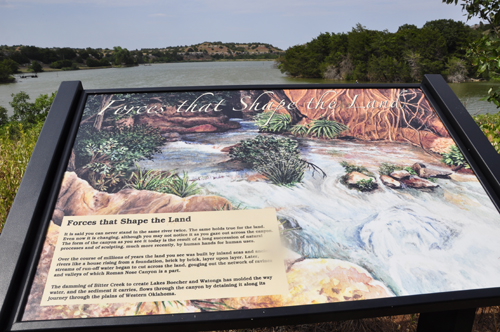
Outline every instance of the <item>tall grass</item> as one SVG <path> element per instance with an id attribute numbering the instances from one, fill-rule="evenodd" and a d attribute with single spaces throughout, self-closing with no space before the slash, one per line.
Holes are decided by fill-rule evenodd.
<path id="1" fill-rule="evenodd" d="M 3 228 L 6 219 L 9 212 L 33 150 L 41 130 L 43 123 L 41 122 L 31 126 L 23 126 L 23 124 L 16 122 L 12 122 L 0 127 L 0 233 Z"/>

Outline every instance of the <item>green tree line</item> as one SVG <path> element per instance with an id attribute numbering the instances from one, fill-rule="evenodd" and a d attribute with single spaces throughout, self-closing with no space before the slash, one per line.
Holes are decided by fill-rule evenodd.
<path id="1" fill-rule="evenodd" d="M 75 70 L 83 66 L 92 67 L 125 66 L 133 66 L 144 62 L 142 51 L 130 51 L 126 48 L 116 47 L 112 49 L 97 49 L 89 48 L 83 49 L 61 48 L 42 48 L 34 46 L 0 46 L 0 83 L 10 82 L 14 81 L 12 75 L 19 72 L 19 66 L 28 65 L 28 70 L 35 72 L 35 73 L 43 71 L 44 65 L 54 69 Z"/>
<path id="2" fill-rule="evenodd" d="M 33 46 L 0 46 L 0 83 L 6 83 L 15 81 L 13 74 L 18 73 L 21 66 L 27 66 L 28 70 L 37 73 L 42 71 L 45 66 L 53 69 L 76 70 L 85 67 L 91 68 L 117 66 L 122 67 L 132 66 L 144 63 L 158 62 L 159 63 L 178 62 L 194 60 L 248 59 L 252 60 L 267 59 L 276 59 L 280 50 L 275 48 L 271 45 L 262 43 L 252 43 L 248 45 L 250 49 L 255 49 L 260 45 L 264 45 L 270 53 L 258 54 L 250 53 L 244 48 L 235 43 L 214 42 L 213 47 L 227 47 L 230 54 L 210 54 L 205 49 L 202 55 L 198 55 L 194 57 L 186 56 L 184 52 L 197 52 L 200 45 L 171 47 L 166 49 L 152 49 L 130 50 L 117 46 L 112 49 L 90 48 L 81 49 L 67 48 L 44 48 Z"/>
<path id="3" fill-rule="evenodd" d="M 445 75 L 450 82 L 462 81 L 470 74 L 474 72 L 472 63 L 466 59 L 466 47 L 480 36 L 482 31 L 487 28 L 483 25 L 473 28 L 458 21 L 442 19 L 427 22 L 422 28 L 418 28 L 414 25 L 407 24 L 400 26 L 397 32 L 370 30 L 359 24 L 346 33 L 323 33 L 306 44 L 289 47 L 277 61 L 281 71 L 293 77 L 301 77 L 322 78 L 338 80 L 352 80 L 386 82 L 411 82 L 420 81 L 424 74 L 432 73 Z"/>

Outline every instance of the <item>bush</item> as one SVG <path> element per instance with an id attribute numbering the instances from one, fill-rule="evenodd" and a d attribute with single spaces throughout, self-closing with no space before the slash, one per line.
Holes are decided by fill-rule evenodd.
<path id="1" fill-rule="evenodd" d="M 335 121 L 319 119 L 318 120 L 314 120 L 311 124 L 307 133 L 313 136 L 327 138 L 331 139 L 334 138 L 344 131 L 350 129 L 346 125 L 339 123 Z"/>
<path id="2" fill-rule="evenodd" d="M 273 184 L 283 186 L 291 186 L 302 182 L 307 164 L 307 163 L 298 158 L 288 158 L 279 154 L 269 153 L 267 163 L 256 166 L 255 170 L 259 173 L 263 175 L 273 183 Z"/>
<path id="3" fill-rule="evenodd" d="M 290 131 L 293 135 L 298 136 L 304 136 L 307 134 L 308 130 L 309 129 L 307 125 L 301 125 L 297 124 L 292 127 Z"/>
<path id="4" fill-rule="evenodd" d="M 291 185 L 301 182 L 303 178 L 305 170 L 310 164 L 300 158 L 300 153 L 298 149 L 298 145 L 296 141 L 288 138 L 278 138 L 270 136 L 259 135 L 255 138 L 242 141 L 230 150 L 230 155 L 231 159 L 241 161 L 249 164 L 251 168 L 264 175 L 273 183 L 277 185 Z"/>
<path id="5" fill-rule="evenodd" d="M 290 156 L 292 158 L 298 158 L 299 156 L 298 143 L 294 140 L 287 138 L 279 138 L 272 136 L 259 135 L 254 138 L 241 141 L 238 145 L 232 148 L 229 153 L 231 159 L 238 160 L 251 165 L 252 167 L 266 162 L 267 152 L 281 154 Z"/>
<path id="6" fill-rule="evenodd" d="M 0 132 L 0 232 L 3 227 L 11 206 L 16 194 L 32 152 L 34 148 L 44 122 L 40 122 L 32 126 L 23 126 L 23 124 L 14 122 L 2 126 Z M 18 135 L 12 140 L 10 132 L 15 131 Z"/>
<path id="7" fill-rule="evenodd" d="M 288 131 L 291 123 L 291 119 L 290 115 L 286 114 L 281 114 L 273 112 L 264 112 L 255 116 L 255 122 L 261 131 L 279 133 L 283 132 Z"/>
<path id="8" fill-rule="evenodd" d="M 41 64 L 37 61 L 33 61 L 29 67 L 27 68 L 30 70 L 36 73 L 41 72 L 43 72 L 43 68 Z"/>
<path id="9" fill-rule="evenodd" d="M 456 145 L 453 145 L 448 153 L 443 153 L 442 156 L 442 162 L 449 166 L 462 166 L 466 168 L 470 168 L 463 155 Z"/>
<path id="10" fill-rule="evenodd" d="M 344 169 L 347 174 L 351 173 L 352 172 L 358 172 L 366 175 L 372 177 L 375 175 L 367 169 L 367 168 L 363 166 L 359 166 L 352 164 L 349 163 L 345 161 L 342 161 L 340 164 Z"/>
<path id="11" fill-rule="evenodd" d="M 133 172 L 127 184 L 128 187 L 138 190 L 145 190 L 156 191 L 162 193 L 174 194 L 180 197 L 185 197 L 197 194 L 201 190 L 195 180 L 190 183 L 188 173 L 184 171 L 182 179 L 179 175 L 172 172 L 165 172 L 152 170 L 146 171 L 142 170 L 139 168 L 137 172 Z"/>
<path id="12" fill-rule="evenodd" d="M 119 190 L 125 185 L 125 176 L 134 165 L 135 162 L 141 159 L 149 158 L 155 153 L 160 153 L 159 147 L 164 144 L 165 140 L 160 134 L 160 129 L 145 125 L 139 125 L 135 126 L 117 127 L 110 130 L 104 130 L 98 131 L 89 125 L 79 130 L 74 148 L 75 156 L 75 167 L 78 175 L 83 178 L 88 180 L 91 185 L 98 190 L 112 192 Z"/>
<path id="13" fill-rule="evenodd" d="M 139 171 L 133 172 L 126 186 L 138 190 L 142 190 L 159 191 L 163 188 L 171 184 L 173 174 L 170 172 L 166 172 L 151 170 L 146 171 L 137 167 Z"/>
<path id="14" fill-rule="evenodd" d="M 47 116 L 48 113 L 57 92 L 52 93 L 51 95 L 45 94 L 40 95 L 35 101 L 34 103 L 29 102 L 30 97 L 26 92 L 22 91 L 16 94 L 12 94 L 13 100 L 9 103 L 14 110 L 14 113 L 10 120 L 25 122 L 30 123 L 43 122 Z"/>
<path id="15" fill-rule="evenodd" d="M 182 179 L 177 173 L 172 178 L 171 183 L 164 188 L 162 192 L 176 195 L 180 197 L 185 197 L 195 195 L 199 193 L 201 189 L 194 180 L 190 184 L 188 173 L 183 171 L 183 175 Z"/>
<path id="16" fill-rule="evenodd" d="M 1 106 L 0 107 L 0 126 L 7 124 L 8 120 L 7 109 Z"/>
<path id="17" fill-rule="evenodd" d="M 58 69 L 71 67 L 73 64 L 74 63 L 70 60 L 59 60 L 54 62 L 53 62 L 48 66 L 51 68 Z"/>
<path id="18" fill-rule="evenodd" d="M 388 176 L 395 171 L 404 169 L 400 166 L 399 166 L 392 164 L 383 162 L 379 167 L 379 173 L 382 175 L 386 175 Z"/>
<path id="19" fill-rule="evenodd" d="M 475 115 L 474 119 L 480 128 L 493 146 L 498 153 L 500 153 L 500 112 L 494 114 L 487 114 Z"/>
<path id="20" fill-rule="evenodd" d="M 377 183 L 373 181 L 373 178 L 371 178 L 367 180 L 362 179 L 358 181 L 357 181 L 355 186 L 358 190 L 363 192 L 370 191 L 371 191 L 377 188 Z"/>

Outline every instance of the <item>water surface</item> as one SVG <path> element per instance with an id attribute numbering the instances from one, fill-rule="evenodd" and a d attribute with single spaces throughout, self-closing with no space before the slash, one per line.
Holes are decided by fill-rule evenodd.
<path id="1" fill-rule="evenodd" d="M 125 88 L 188 86 L 240 85 L 269 84 L 338 83 L 353 83 L 342 81 L 335 81 L 319 79 L 298 79 L 290 78 L 283 74 L 275 66 L 273 61 L 227 61 L 223 62 L 198 62 L 155 64 L 148 66 L 140 66 L 125 68 L 112 68 L 85 70 L 48 72 L 38 73 L 39 78 L 17 79 L 17 83 L 0 84 L 0 106 L 6 107 L 11 114 L 12 110 L 9 103 L 12 99 L 11 95 L 23 91 L 27 92 L 33 100 L 41 94 L 48 94 L 57 90 L 61 82 L 79 80 L 85 89 Z M 449 84 L 452 89 L 466 106 L 471 114 L 484 113 L 494 113 L 498 111 L 495 105 L 479 99 L 487 95 L 489 87 L 499 87 L 500 83 L 480 82 L 478 83 L 467 83 Z"/>

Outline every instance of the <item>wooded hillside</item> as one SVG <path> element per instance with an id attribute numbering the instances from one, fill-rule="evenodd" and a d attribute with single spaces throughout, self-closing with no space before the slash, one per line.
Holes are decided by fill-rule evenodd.
<path id="1" fill-rule="evenodd" d="M 358 23 L 349 33 L 323 33 L 306 44 L 289 47 L 278 60 L 281 71 L 293 77 L 299 77 L 324 78 L 338 80 L 351 80 L 385 82 L 416 82 L 421 80 L 423 75 L 432 73 L 443 75 L 453 82 L 463 81 L 467 76 L 473 74 L 472 65 L 465 59 L 466 47 L 487 28 L 483 26 L 470 27 L 461 22 L 443 19 L 428 22 L 421 28 L 407 24 L 400 26 L 397 32 L 370 30 Z"/>

